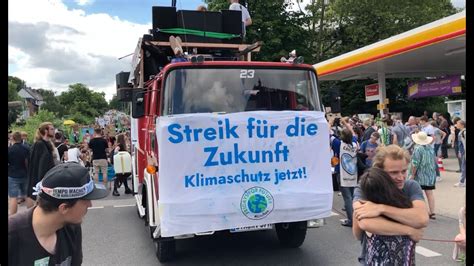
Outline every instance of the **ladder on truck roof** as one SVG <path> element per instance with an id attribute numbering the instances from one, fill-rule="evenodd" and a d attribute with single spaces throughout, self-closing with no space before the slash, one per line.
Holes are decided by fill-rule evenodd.
<path id="1" fill-rule="evenodd" d="M 163 67 L 168 64 L 175 55 L 172 50 L 169 42 L 161 41 L 154 41 L 150 39 L 145 34 L 144 38 L 140 38 L 132 60 L 132 68 L 131 83 L 136 87 L 143 88 L 145 83 L 152 76 L 158 74 Z M 188 57 L 202 55 L 205 61 L 251 61 L 251 52 L 259 52 L 263 42 L 259 41 L 252 44 L 215 43 L 182 42 L 182 48 Z M 139 80 L 135 79 L 139 76 Z"/>

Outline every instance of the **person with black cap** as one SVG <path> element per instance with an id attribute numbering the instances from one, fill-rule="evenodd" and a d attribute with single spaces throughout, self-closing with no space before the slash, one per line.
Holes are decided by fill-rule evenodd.
<path id="1" fill-rule="evenodd" d="M 49 170 L 41 181 L 36 185 L 35 189 L 37 196 L 37 205 L 24 212 L 18 213 L 9 217 L 8 226 L 8 257 L 9 265 L 82 265 L 82 236 L 81 223 L 91 204 L 91 200 L 107 197 L 108 192 L 103 184 L 95 184 L 89 174 L 89 170 L 75 162 L 68 162 L 56 166 Z"/>

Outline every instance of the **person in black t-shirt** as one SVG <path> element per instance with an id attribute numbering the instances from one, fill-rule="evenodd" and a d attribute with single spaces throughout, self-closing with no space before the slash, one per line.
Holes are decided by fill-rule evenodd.
<path id="1" fill-rule="evenodd" d="M 15 214 L 17 212 L 17 208 L 18 200 L 24 199 L 26 197 L 28 182 L 27 173 L 27 169 L 29 153 L 29 149 L 25 146 L 22 143 L 21 133 L 17 131 L 12 134 L 12 137 L 14 141 L 14 144 L 8 148 L 8 185 L 9 207 L 9 215 Z"/>
<path id="2" fill-rule="evenodd" d="M 67 155 L 68 147 L 63 139 L 63 134 L 60 132 L 56 132 L 55 135 L 55 139 L 54 144 L 58 151 L 59 156 L 60 158 L 59 160 L 60 162 L 67 161 Z"/>
<path id="3" fill-rule="evenodd" d="M 107 169 L 108 165 L 107 156 L 108 143 L 106 139 L 103 138 L 102 133 L 102 129 L 97 127 L 94 131 L 94 138 L 90 139 L 89 146 L 92 151 L 92 162 L 94 169 L 94 180 L 98 181 L 99 168 L 102 173 L 103 177 L 103 182 L 106 187 L 108 182 L 107 175 Z"/>
<path id="4" fill-rule="evenodd" d="M 108 192 L 102 185 L 94 183 L 89 174 L 89 170 L 74 162 L 68 162 L 56 166 L 48 171 L 42 181 L 36 184 L 36 192 L 38 196 L 37 206 L 31 208 L 24 212 L 18 213 L 9 217 L 8 226 L 8 265 L 81 265 L 83 257 L 82 252 L 82 237 L 81 222 L 91 204 L 91 200 L 107 197 Z"/>

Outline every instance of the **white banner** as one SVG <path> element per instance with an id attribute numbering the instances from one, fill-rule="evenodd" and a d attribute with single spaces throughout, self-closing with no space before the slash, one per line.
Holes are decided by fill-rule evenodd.
<path id="1" fill-rule="evenodd" d="M 163 237 L 257 225 L 299 221 L 328 217 L 332 208 L 333 194 L 330 161 L 329 134 L 328 125 L 322 112 L 310 111 L 255 111 L 220 115 L 216 114 L 188 114 L 157 118 L 157 131 L 159 150 L 159 204 L 161 231 Z"/>

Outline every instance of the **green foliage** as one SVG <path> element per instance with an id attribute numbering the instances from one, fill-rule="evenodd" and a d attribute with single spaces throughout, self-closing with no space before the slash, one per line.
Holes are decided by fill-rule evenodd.
<path id="1" fill-rule="evenodd" d="M 55 127 L 59 129 L 63 129 L 62 121 L 53 113 L 46 110 L 40 110 L 36 115 L 29 117 L 26 121 L 25 125 L 22 126 L 15 124 L 12 125 L 12 130 L 15 131 L 24 131 L 28 133 L 28 139 L 29 143 L 33 143 L 36 132 L 36 131 L 41 123 L 46 122 L 52 122 Z"/>
<path id="2" fill-rule="evenodd" d="M 70 85 L 68 90 L 62 93 L 57 97 L 52 90 L 44 89 L 38 89 L 38 93 L 43 97 L 44 102 L 39 109 L 46 111 L 41 114 L 53 114 L 52 118 L 60 120 L 71 119 L 80 124 L 90 124 L 94 122 L 96 117 L 101 116 L 109 108 L 104 93 L 95 92 L 89 89 L 86 85 L 79 83 Z M 19 78 L 13 77 L 9 77 L 9 93 L 8 97 L 10 101 L 21 99 L 18 95 L 19 88 L 25 86 L 25 82 Z M 21 111 L 22 108 L 9 108 L 9 113 L 8 117 L 9 121 L 9 126 L 16 121 L 17 116 Z M 36 114 L 35 119 L 44 119 L 41 121 L 48 121 L 49 117 L 39 117 Z M 29 126 L 32 122 L 25 121 L 25 127 Z M 14 127 L 22 127 L 21 123 L 17 123 Z"/>
<path id="3" fill-rule="evenodd" d="M 19 78 L 12 76 L 8 76 L 8 80 L 9 84 L 11 83 L 15 85 L 17 87 L 15 88 L 17 92 L 22 88 L 26 86 L 26 85 L 25 81 L 24 81 Z"/>
<path id="4" fill-rule="evenodd" d="M 127 102 L 123 102 L 119 101 L 117 96 L 118 95 L 114 94 L 110 102 L 109 103 L 109 109 L 114 109 L 122 112 L 129 113 L 129 105 Z"/>
<path id="5" fill-rule="evenodd" d="M 95 117 L 102 115 L 108 108 L 108 105 L 103 92 L 100 93 L 90 90 L 86 85 L 79 83 L 70 85 L 68 91 L 62 93 L 58 98 L 60 105 L 69 107 L 66 113 L 69 117 L 77 123 L 84 124 L 89 124 L 93 122 Z"/>
<path id="6" fill-rule="evenodd" d="M 18 91 L 17 89 L 21 83 L 17 81 L 11 80 L 9 79 L 14 77 L 9 77 L 8 86 L 8 102 L 15 101 L 21 101 L 21 97 L 18 95 Z M 9 107 L 8 110 L 8 126 L 9 128 L 11 124 L 15 122 L 22 109 L 22 105 L 17 107 Z"/>
<path id="7" fill-rule="evenodd" d="M 42 89 L 38 89 L 39 94 L 43 97 L 43 99 L 44 103 L 41 105 L 41 109 L 47 110 L 54 113 L 59 117 L 63 117 L 66 113 L 66 106 L 62 105 L 59 101 L 58 97 L 56 97 L 54 92 L 51 90 Z"/>

